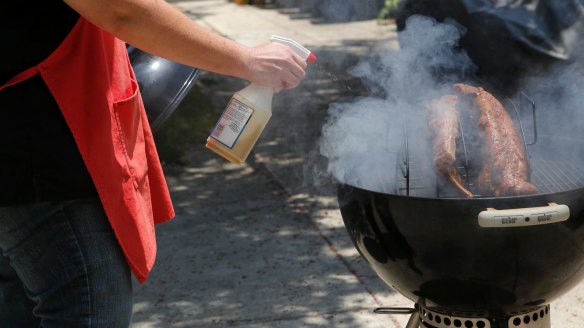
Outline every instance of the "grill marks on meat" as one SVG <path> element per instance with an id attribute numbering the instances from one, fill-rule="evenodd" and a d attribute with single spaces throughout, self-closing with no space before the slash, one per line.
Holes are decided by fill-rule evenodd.
<path id="1" fill-rule="evenodd" d="M 432 101 L 428 108 L 429 119 L 428 124 L 431 136 L 433 139 L 434 161 L 434 167 L 437 173 L 449 181 L 461 192 L 468 198 L 472 197 L 472 193 L 463 186 L 463 180 L 456 168 L 456 139 L 458 135 L 459 123 L 459 114 L 456 107 L 459 99 L 453 95 L 448 95 L 436 100 Z"/>
<path id="2" fill-rule="evenodd" d="M 483 164 L 477 183 L 483 193 L 497 196 L 514 196 L 535 194 L 540 193 L 538 189 L 528 181 L 528 174 L 527 159 L 523 143 L 511 119 L 500 102 L 493 96 L 482 88 L 461 84 L 455 84 L 454 89 L 464 95 L 473 96 L 473 107 L 479 111 L 478 127 L 481 135 Z"/>

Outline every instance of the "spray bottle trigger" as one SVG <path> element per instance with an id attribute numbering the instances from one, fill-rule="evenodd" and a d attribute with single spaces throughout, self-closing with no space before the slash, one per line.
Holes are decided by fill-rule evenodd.
<path id="1" fill-rule="evenodd" d="M 317 57 L 311 52 L 306 60 L 308 63 L 312 63 L 316 61 L 317 59 Z"/>
<path id="2" fill-rule="evenodd" d="M 273 42 L 277 42 L 288 46 L 306 61 L 309 62 L 313 62 L 316 60 L 316 56 L 313 55 L 310 50 L 307 49 L 294 40 L 275 35 L 274 35 L 269 39 Z"/>

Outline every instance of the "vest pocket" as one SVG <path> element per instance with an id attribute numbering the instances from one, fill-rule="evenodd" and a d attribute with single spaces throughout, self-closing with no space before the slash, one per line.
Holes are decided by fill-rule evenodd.
<path id="1" fill-rule="evenodd" d="M 132 93 L 130 97 L 117 101 L 115 101 L 113 105 L 120 137 L 120 141 L 124 149 L 128 170 L 135 181 L 134 185 L 136 188 L 143 183 L 148 171 L 145 147 L 144 131 L 141 112 L 142 108 L 138 88 L 137 82 L 132 79 Z"/>

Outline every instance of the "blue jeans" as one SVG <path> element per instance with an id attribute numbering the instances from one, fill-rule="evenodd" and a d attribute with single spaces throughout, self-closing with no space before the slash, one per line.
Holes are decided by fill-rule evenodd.
<path id="1" fill-rule="evenodd" d="M 132 307 L 131 273 L 98 198 L 89 198 L 56 202 L 43 202 L 20 206 L 0 207 L 0 247 L 2 254 L 0 261 L 0 327 L 128 327 L 131 321 Z"/>

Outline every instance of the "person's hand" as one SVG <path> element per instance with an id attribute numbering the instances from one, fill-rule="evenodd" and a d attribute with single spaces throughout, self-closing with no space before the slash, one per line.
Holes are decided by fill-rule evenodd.
<path id="1" fill-rule="evenodd" d="M 251 82 L 266 86 L 270 86 L 275 92 L 296 87 L 305 76 L 305 72 L 307 65 L 305 61 L 288 46 L 277 43 L 270 43 L 254 47 L 249 49 L 249 55 L 246 78 Z"/>

